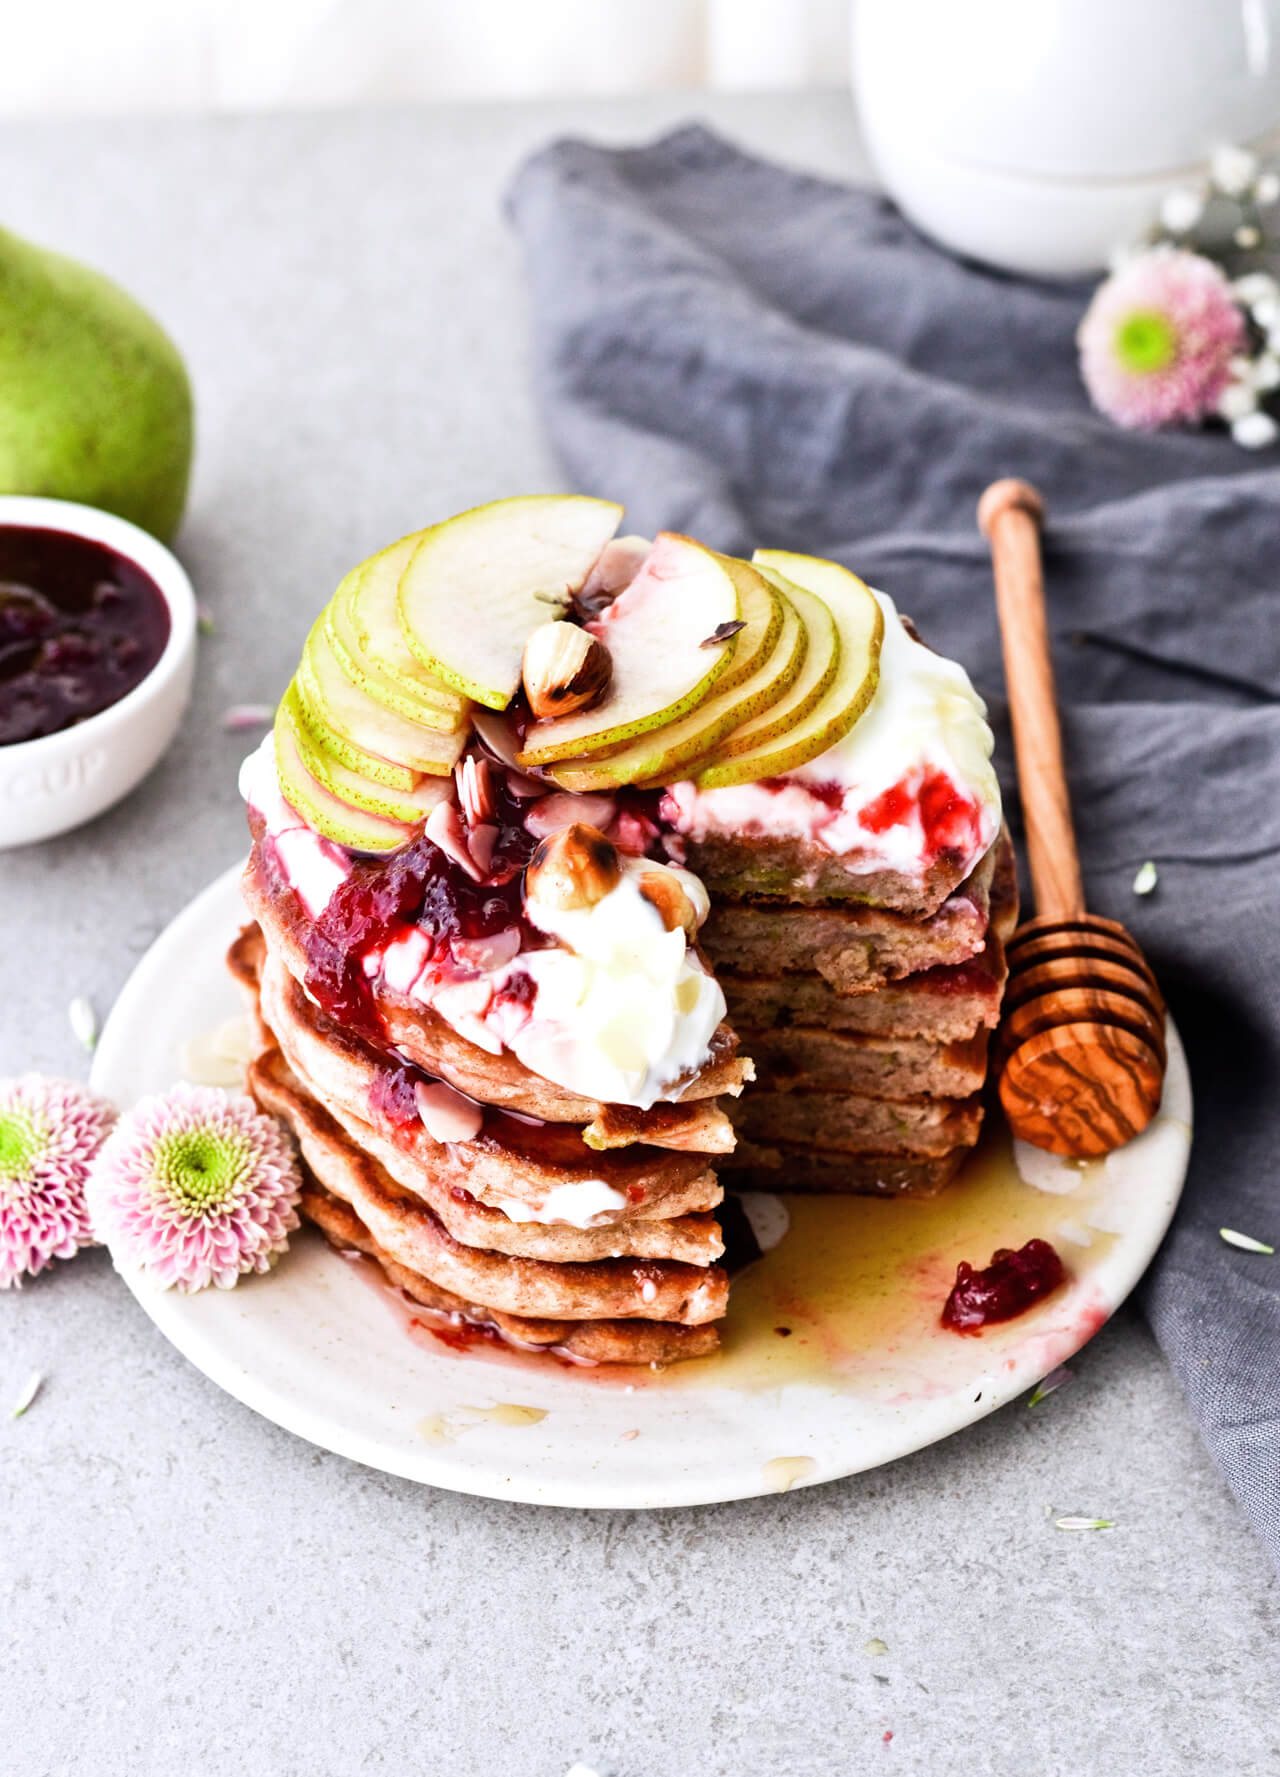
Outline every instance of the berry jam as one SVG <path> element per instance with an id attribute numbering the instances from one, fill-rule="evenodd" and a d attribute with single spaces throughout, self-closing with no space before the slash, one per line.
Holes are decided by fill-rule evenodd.
<path id="1" fill-rule="evenodd" d="M 158 587 L 136 563 L 97 542 L 57 530 L 5 525 L 0 526 L 0 745 L 19 743 L 63 730 L 111 706 L 136 687 L 159 661 L 170 636 L 169 608 Z"/>
<path id="2" fill-rule="evenodd" d="M 433 954 L 445 953 L 455 940 L 475 941 L 517 928 L 525 951 L 545 947 L 551 941 L 529 924 L 523 913 L 522 873 L 538 841 L 524 828 L 521 800 L 511 795 L 499 773 L 493 773 L 493 823 L 499 829 L 488 876 L 479 883 L 423 833 L 388 857 L 354 857 L 350 875 L 335 891 L 319 919 L 305 928 L 302 935 L 308 962 L 306 988 L 337 1024 L 378 1041 L 384 1036 L 363 960 L 367 953 L 383 948 L 406 928 L 416 926 L 430 941 Z"/>
<path id="3" fill-rule="evenodd" d="M 892 785 L 859 812 L 859 824 L 868 831 L 879 835 L 898 825 L 908 823 L 917 809 L 923 834 L 926 862 L 933 862 L 946 855 L 972 856 L 981 842 L 981 819 L 978 804 L 958 790 L 946 772 L 928 771 L 914 792 L 906 779 Z"/>
<path id="4" fill-rule="evenodd" d="M 966 1334 L 979 1332 L 984 1325 L 1011 1320 L 1059 1287 L 1065 1281 L 1065 1271 L 1059 1255 L 1047 1241 L 1034 1238 L 1018 1250 L 998 1249 L 986 1270 L 976 1271 L 963 1260 L 957 1267 L 956 1280 L 941 1314 L 942 1324 L 953 1331 Z"/>

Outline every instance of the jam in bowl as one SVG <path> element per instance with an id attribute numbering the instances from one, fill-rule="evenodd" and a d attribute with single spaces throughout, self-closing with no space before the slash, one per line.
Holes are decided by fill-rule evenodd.
<path id="1" fill-rule="evenodd" d="M 92 818 L 127 794 L 154 765 L 177 731 L 189 697 L 195 652 L 195 601 L 184 570 L 164 546 L 122 518 L 56 499 L 0 496 L 0 848 L 52 837 Z"/>

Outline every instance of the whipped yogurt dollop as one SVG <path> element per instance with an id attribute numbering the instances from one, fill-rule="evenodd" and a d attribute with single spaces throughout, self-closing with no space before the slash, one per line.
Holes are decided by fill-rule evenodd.
<path id="1" fill-rule="evenodd" d="M 734 787 L 700 790 L 689 781 L 672 786 L 664 800 L 662 814 L 681 835 L 697 842 L 719 835 L 754 835 L 805 840 L 834 855 L 847 855 L 849 870 L 862 875 L 883 869 L 921 877 L 941 851 L 960 857 L 966 874 L 995 840 L 1001 821 L 1000 791 L 991 762 L 993 740 L 984 705 L 962 667 L 918 642 L 903 626 L 891 597 L 873 589 L 885 616 L 878 685 L 869 707 L 840 742 L 809 762 L 778 777 Z"/>
<path id="2" fill-rule="evenodd" d="M 655 871 L 677 876 L 701 923 L 707 912 L 705 889 L 691 873 L 643 860 L 622 858 L 618 883 L 590 907 L 565 910 L 529 897 L 524 908 L 531 923 L 557 940 L 557 947 L 525 953 L 509 966 L 530 976 L 537 990 L 530 1017 L 506 1036 L 507 1044 L 530 1070 L 592 1099 L 648 1109 L 704 1064 L 727 1006 L 719 985 L 707 974 L 680 927 L 668 931 L 656 906 L 641 891 L 640 878 Z"/>

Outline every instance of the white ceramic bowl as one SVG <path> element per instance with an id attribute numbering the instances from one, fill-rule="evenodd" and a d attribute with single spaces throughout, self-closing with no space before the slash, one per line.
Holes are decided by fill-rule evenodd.
<path id="1" fill-rule="evenodd" d="M 0 850 L 52 837 L 87 822 L 124 797 L 152 769 L 173 738 L 189 700 L 195 660 L 196 600 L 184 569 L 168 549 L 140 528 L 112 514 L 72 502 L 24 496 L 0 496 L 0 525 L 34 527 L 71 533 L 98 542 L 136 563 L 154 582 L 168 605 L 171 632 L 161 657 L 143 680 L 115 704 L 63 731 L 0 747 Z"/>

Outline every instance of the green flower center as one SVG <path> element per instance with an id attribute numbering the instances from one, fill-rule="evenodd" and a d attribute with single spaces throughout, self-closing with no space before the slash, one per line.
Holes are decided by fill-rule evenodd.
<path id="1" fill-rule="evenodd" d="M 0 1189 L 6 1186 L 23 1185 L 29 1177 L 45 1143 L 47 1133 L 36 1118 L 26 1111 L 12 1106 L 0 1112 Z"/>
<path id="2" fill-rule="evenodd" d="M 172 1135 L 156 1148 L 154 1163 L 155 1179 L 174 1208 L 186 1216 L 197 1217 L 212 1211 L 225 1211 L 239 1191 L 245 1174 L 247 1151 L 244 1145 L 203 1128 Z"/>
<path id="3" fill-rule="evenodd" d="M 1152 374 L 1165 368 L 1177 357 L 1178 335 L 1166 315 L 1157 310 L 1136 310 L 1128 315 L 1117 327 L 1114 340 L 1117 357 L 1124 368 L 1137 375 Z"/>

